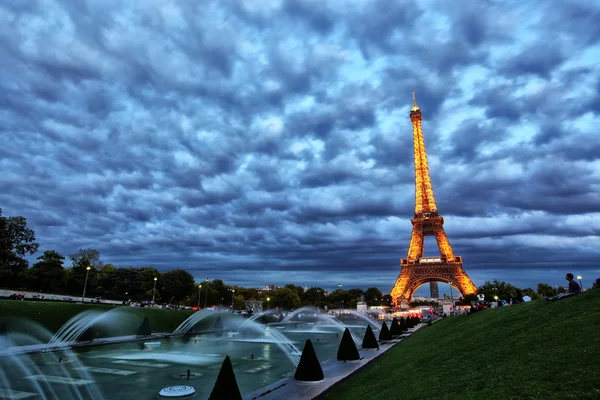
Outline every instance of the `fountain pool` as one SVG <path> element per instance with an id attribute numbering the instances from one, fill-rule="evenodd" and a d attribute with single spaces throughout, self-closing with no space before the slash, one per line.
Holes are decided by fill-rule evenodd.
<path id="1" fill-rule="evenodd" d="M 225 356 L 230 356 L 241 393 L 249 393 L 294 373 L 295 367 L 292 356 L 298 357 L 306 339 L 310 337 L 321 362 L 335 357 L 341 335 L 330 329 L 321 329 L 313 325 L 288 327 L 262 327 L 262 332 L 247 328 L 257 323 L 252 322 L 243 330 L 230 334 L 208 334 L 179 336 L 163 339 L 151 339 L 152 345 L 140 341 L 38 353 L 15 356 L 0 356 L 0 367 L 4 375 L 0 382 L 0 398 L 7 392 L 9 398 L 53 399 L 56 394 L 69 393 L 93 385 L 97 400 L 159 399 L 158 393 L 163 387 L 179 385 L 192 385 L 197 391 L 190 399 L 205 399 L 209 396 Z M 15 368 L 15 362 L 26 358 L 29 368 Z M 189 369 L 193 375 L 188 380 L 185 373 Z M 287 353 L 281 349 L 283 345 L 291 347 Z M 353 329 L 362 336 L 363 330 Z"/>

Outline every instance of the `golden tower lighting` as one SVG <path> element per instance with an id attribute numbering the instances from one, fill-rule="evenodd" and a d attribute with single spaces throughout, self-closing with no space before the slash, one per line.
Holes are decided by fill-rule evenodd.
<path id="1" fill-rule="evenodd" d="M 413 137 L 415 180 L 415 205 L 414 216 L 411 220 L 413 227 L 407 257 L 401 260 L 401 272 L 391 292 L 391 296 L 396 307 L 403 303 L 409 303 L 416 289 L 427 282 L 444 282 L 457 289 L 463 296 L 476 293 L 477 289 L 462 267 L 462 258 L 455 255 L 450 244 L 443 227 L 444 221 L 443 217 L 439 215 L 432 187 L 426 151 L 422 129 L 422 115 L 421 110 L 417 105 L 414 92 L 412 92 L 413 98 L 413 106 L 410 110 L 410 118 L 413 129 Z M 435 257 L 423 257 L 425 236 L 435 236 L 440 255 Z"/>

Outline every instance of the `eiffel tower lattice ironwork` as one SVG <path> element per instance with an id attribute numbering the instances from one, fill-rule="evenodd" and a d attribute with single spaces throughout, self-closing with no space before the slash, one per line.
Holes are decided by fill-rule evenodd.
<path id="1" fill-rule="evenodd" d="M 401 272 L 391 292 L 391 296 L 396 307 L 403 303 L 409 303 L 416 289 L 427 282 L 444 282 L 457 289 L 463 296 L 476 293 L 477 289 L 463 269 L 461 257 L 454 254 L 443 227 L 444 219 L 438 212 L 432 187 L 423 135 L 421 126 L 422 118 L 421 109 L 417 106 L 413 91 L 413 106 L 410 111 L 410 118 L 413 128 L 415 179 L 415 211 L 414 216 L 411 220 L 413 227 L 407 258 L 401 260 Z M 440 253 L 438 257 L 424 257 L 424 236 L 435 236 Z"/>

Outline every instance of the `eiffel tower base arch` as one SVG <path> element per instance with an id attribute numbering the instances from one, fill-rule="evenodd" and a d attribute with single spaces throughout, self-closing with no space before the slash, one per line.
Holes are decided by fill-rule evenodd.
<path id="1" fill-rule="evenodd" d="M 396 308 L 400 307 L 404 304 L 409 304 L 416 290 L 421 286 L 432 281 L 437 282 L 442 282 L 450 285 L 464 296 L 477 293 L 477 289 L 462 267 L 462 260 L 460 256 L 456 256 L 455 261 L 451 262 L 442 261 L 431 262 L 426 258 L 421 258 L 416 262 L 412 262 L 406 259 L 401 259 L 401 271 L 391 292 L 392 299 L 393 303 Z"/>

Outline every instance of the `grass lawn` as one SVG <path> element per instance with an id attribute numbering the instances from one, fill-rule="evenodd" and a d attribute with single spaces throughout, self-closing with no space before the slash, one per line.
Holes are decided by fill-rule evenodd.
<path id="1" fill-rule="evenodd" d="M 170 310 L 101 305 L 95 304 L 85 304 L 32 301 L 0 300 L 0 325 L 11 331 L 23 329 L 24 325 L 20 320 L 24 319 L 38 323 L 53 333 L 57 331 L 64 323 L 77 314 L 89 310 L 95 310 L 101 312 L 118 309 L 117 317 L 105 326 L 99 327 L 97 331 L 102 336 L 114 336 L 135 334 L 144 317 L 148 318 L 153 332 L 171 332 L 182 322 L 193 313 L 192 311 Z"/>
<path id="2" fill-rule="evenodd" d="M 480 312 L 473 315 L 447 318 L 421 330 L 401 343 L 325 396 L 326 400 L 377 399 L 465 399 L 482 400 L 505 399 L 509 400 L 582 399 L 600 399 L 600 289 L 548 304 L 544 300 Z"/>

